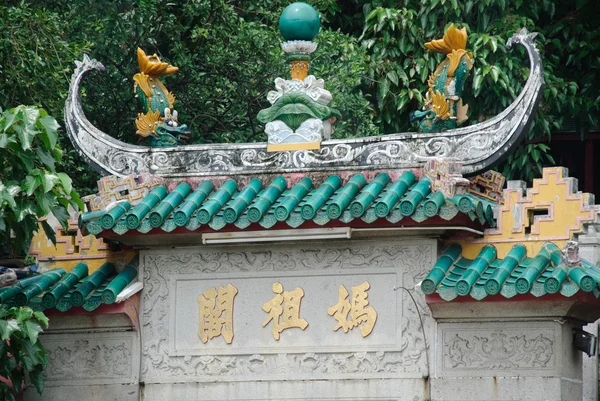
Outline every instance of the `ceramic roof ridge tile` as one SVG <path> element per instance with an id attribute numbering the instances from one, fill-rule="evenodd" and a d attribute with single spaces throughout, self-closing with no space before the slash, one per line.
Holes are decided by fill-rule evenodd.
<path id="1" fill-rule="evenodd" d="M 488 245 L 484 246 L 474 260 L 463 257 L 461 246 L 456 243 L 450 244 L 442 253 L 431 270 L 421 283 L 421 291 L 426 295 L 431 295 L 437 292 L 442 299 L 448 301 L 469 295 L 476 300 L 481 300 L 488 296 L 498 295 L 508 299 L 520 294 L 529 294 L 539 297 L 549 294 L 559 294 L 569 297 L 579 292 L 593 293 L 598 298 L 600 294 L 600 268 L 582 259 L 578 265 L 566 266 L 560 248 L 552 242 L 545 242 L 538 254 L 528 257 L 525 245 L 516 243 L 503 259 L 496 259 L 495 247 Z"/>
<path id="2" fill-rule="evenodd" d="M 493 202 L 481 199 L 472 194 L 458 195 L 448 199 L 442 192 L 432 192 L 431 183 L 428 177 L 417 178 L 413 171 L 405 171 L 392 179 L 387 172 L 366 175 L 362 173 L 348 175 L 344 180 L 340 175 L 330 174 L 316 187 L 308 175 L 295 180 L 295 184 L 288 186 L 289 177 L 276 176 L 267 183 L 255 176 L 242 188 L 231 178 L 219 186 L 208 179 L 199 183 L 194 191 L 187 182 L 181 182 L 167 194 L 167 185 L 154 188 L 151 192 L 151 200 L 142 199 L 140 203 L 132 208 L 128 202 L 121 202 L 103 213 L 93 212 L 84 213 L 80 219 L 80 225 L 96 236 L 104 230 L 111 230 L 120 236 L 130 231 L 143 235 L 156 228 L 167 233 L 181 226 L 191 231 L 207 226 L 214 230 L 220 230 L 231 223 L 238 229 L 245 229 L 255 222 L 265 228 L 271 228 L 278 222 L 284 222 L 293 229 L 308 221 L 321 226 L 335 220 L 347 224 L 359 217 L 363 223 L 370 224 L 383 217 L 393 225 L 409 215 L 414 222 L 420 223 L 437 216 L 448 222 L 461 213 L 482 225 L 494 226 Z M 126 223 L 129 216 L 136 216 L 138 225 L 134 228 Z"/>
<path id="3" fill-rule="evenodd" d="M 12 286 L 0 289 L 0 303 L 4 303 L 10 306 L 29 306 L 35 310 L 42 310 L 54 308 L 62 312 L 66 311 L 73 307 L 82 307 L 89 312 L 104 304 L 113 304 L 120 293 L 134 281 L 138 274 L 138 266 L 139 262 L 136 255 L 118 275 L 113 263 L 106 262 L 89 276 L 87 263 L 80 263 L 68 273 L 62 268 L 56 268 L 35 276 L 24 278 Z"/>

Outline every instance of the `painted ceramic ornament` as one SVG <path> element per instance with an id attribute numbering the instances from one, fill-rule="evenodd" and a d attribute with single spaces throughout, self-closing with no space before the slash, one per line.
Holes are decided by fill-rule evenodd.
<path id="1" fill-rule="evenodd" d="M 411 122 L 417 125 L 419 132 L 441 132 L 455 128 L 468 119 L 467 112 L 469 106 L 463 105 L 461 97 L 468 74 L 473 65 L 471 53 L 466 51 L 467 33 L 465 28 L 457 29 L 452 23 L 442 39 L 429 42 L 424 44 L 428 49 L 446 55 L 446 58 L 429 77 L 428 84 L 429 88 L 426 94 L 426 102 L 421 111 L 416 111 L 411 114 Z"/>
<path id="2" fill-rule="evenodd" d="M 138 48 L 137 55 L 140 72 L 134 76 L 134 92 L 144 113 L 139 113 L 136 122 L 136 134 L 149 139 L 152 147 L 176 146 L 186 139 L 189 133 L 185 124 L 180 125 L 178 121 L 178 114 L 176 110 L 172 110 L 174 106 L 175 96 L 169 92 L 160 79 L 161 76 L 171 75 L 177 72 L 178 68 L 162 62 L 156 54 L 148 56 L 142 49 Z"/>

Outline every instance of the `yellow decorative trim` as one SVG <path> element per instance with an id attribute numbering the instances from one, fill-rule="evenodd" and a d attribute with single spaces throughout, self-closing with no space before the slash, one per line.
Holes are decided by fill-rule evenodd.
<path id="1" fill-rule="evenodd" d="M 291 61 L 290 65 L 291 75 L 292 79 L 304 80 L 307 77 L 309 69 L 309 65 L 308 61 Z"/>
<path id="2" fill-rule="evenodd" d="M 136 121 L 136 125 L 137 129 L 136 134 L 143 137 L 147 137 L 151 135 L 155 136 L 156 127 L 162 122 L 159 110 L 156 111 L 149 111 L 144 115 L 143 113 L 139 113 Z"/>
<path id="3" fill-rule="evenodd" d="M 134 82 L 134 91 L 136 91 L 138 85 L 142 90 L 148 99 L 152 97 L 152 92 L 149 83 L 149 76 L 142 72 L 141 73 L 135 74 L 133 78 Z"/>
<path id="4" fill-rule="evenodd" d="M 469 71 L 472 67 L 472 63 L 470 59 L 470 54 L 464 50 L 454 50 L 446 56 L 449 61 L 449 65 L 447 73 L 448 78 L 453 77 L 456 70 L 457 69 L 462 57 L 465 55 L 467 56 L 467 60 Z"/>
<path id="5" fill-rule="evenodd" d="M 582 232 L 584 223 L 591 223 L 595 221 L 597 211 L 596 206 L 592 205 L 590 195 L 585 193 L 578 192 L 573 183 L 573 179 L 565 176 L 566 169 L 556 167 L 544 169 L 542 178 L 534 180 L 531 188 L 524 192 L 519 188 L 511 188 L 504 190 L 504 204 L 496 209 L 498 228 L 485 230 L 483 238 L 476 238 L 459 241 L 447 241 L 447 243 L 459 242 L 463 249 L 463 256 L 473 260 L 486 244 L 494 244 L 499 259 L 503 259 L 515 244 L 521 244 L 527 247 L 527 255 L 536 255 L 542 248 L 544 242 L 552 242 L 562 249 L 568 240 L 573 240 L 576 233 Z"/>
<path id="6" fill-rule="evenodd" d="M 430 99 L 432 103 L 431 108 L 436 112 L 436 116 L 444 120 L 448 119 L 450 116 L 449 107 L 449 103 L 443 95 L 443 94 L 438 91 L 436 91 Z"/>
<path id="7" fill-rule="evenodd" d="M 466 50 L 467 35 L 466 28 L 458 29 L 452 23 L 445 33 L 443 39 L 438 40 L 434 40 L 430 42 L 425 43 L 426 47 L 431 50 L 443 54 L 450 54 L 454 50 Z"/>
<path id="8" fill-rule="evenodd" d="M 167 63 L 161 62 L 160 58 L 155 54 L 148 56 L 146 54 L 141 48 L 137 48 L 138 61 L 139 67 L 141 72 L 145 73 L 150 76 L 158 76 L 169 75 L 173 74 L 178 71 L 178 67 L 171 66 Z"/>
<path id="9" fill-rule="evenodd" d="M 287 151 L 294 150 L 320 150 L 320 142 L 302 142 L 304 143 L 281 144 L 267 144 L 267 152 Z"/>

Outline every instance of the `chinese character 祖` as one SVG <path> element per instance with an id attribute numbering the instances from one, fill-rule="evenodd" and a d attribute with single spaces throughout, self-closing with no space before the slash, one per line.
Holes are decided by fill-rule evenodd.
<path id="1" fill-rule="evenodd" d="M 269 314 L 261 326 L 265 327 L 273 319 L 272 332 L 275 340 L 279 340 L 281 331 L 290 328 L 297 327 L 303 330 L 308 326 L 308 322 L 304 319 L 299 318 L 300 308 L 300 303 L 305 292 L 299 287 L 291 291 L 283 291 L 283 287 L 281 283 L 277 282 L 273 284 L 272 289 L 276 296 L 271 300 L 263 304 L 263 310 Z"/>
<path id="2" fill-rule="evenodd" d="M 198 334 L 202 342 L 205 343 L 210 339 L 222 335 L 225 340 L 228 344 L 232 344 L 233 334 L 233 307 L 234 299 L 238 292 L 237 288 L 229 284 L 225 287 L 220 286 L 218 290 L 214 287 L 207 289 L 203 294 L 198 297 L 200 312 L 200 326 Z"/>
<path id="3" fill-rule="evenodd" d="M 342 285 L 339 286 L 339 290 L 338 303 L 328 309 L 328 314 L 333 316 L 339 323 L 332 329 L 336 331 L 342 327 L 345 333 L 360 325 L 361 334 L 364 338 L 371 333 L 377 319 L 377 312 L 372 306 L 368 306 L 369 304 L 367 291 L 371 287 L 367 281 L 357 286 L 352 287 L 352 302 L 348 302 L 348 290 Z M 352 320 L 347 320 L 349 313 Z"/>

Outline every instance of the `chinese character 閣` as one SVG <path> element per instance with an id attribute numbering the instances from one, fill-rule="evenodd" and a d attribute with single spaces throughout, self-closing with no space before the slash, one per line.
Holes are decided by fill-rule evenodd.
<path id="1" fill-rule="evenodd" d="M 207 289 L 203 294 L 198 297 L 200 312 L 200 326 L 198 334 L 202 342 L 204 343 L 213 338 L 222 335 L 225 340 L 228 344 L 232 344 L 233 334 L 233 307 L 234 299 L 238 292 L 237 288 L 229 284 L 225 287 L 219 286 L 218 290 L 214 287 Z"/>

